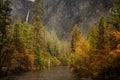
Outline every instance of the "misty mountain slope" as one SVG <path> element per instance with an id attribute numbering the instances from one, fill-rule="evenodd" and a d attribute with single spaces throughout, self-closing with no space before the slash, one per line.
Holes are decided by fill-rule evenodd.
<path id="1" fill-rule="evenodd" d="M 80 26 L 83 33 L 86 37 L 88 31 L 90 27 L 93 23 L 97 22 L 97 21 L 101 14 L 106 15 L 108 14 L 108 10 L 112 7 L 112 3 L 111 0 L 42 0 L 43 10 L 43 21 L 45 26 L 49 29 L 55 28 L 56 31 L 57 29 L 57 33 L 59 37 L 68 38 L 72 29 L 72 28 L 74 24 L 78 24 Z M 24 22 L 26 16 L 29 9 L 31 10 L 32 9 L 32 5 L 33 3 L 29 1 L 25 0 L 13 0 L 14 5 L 12 6 L 14 7 L 13 10 L 12 14 L 14 18 L 20 16 Z M 32 15 L 31 16 L 30 14 L 29 19 L 31 19 Z M 16 5 L 20 5 L 16 7 L 15 7 Z"/>
<path id="2" fill-rule="evenodd" d="M 17 19 L 19 18 L 23 21 L 25 21 L 25 19 L 29 10 L 31 10 L 33 3 L 31 1 L 25 0 L 12 0 L 12 9 L 13 9 L 11 14 L 12 16 L 13 22 Z M 30 16 L 32 16 L 31 14 Z M 29 17 L 29 19 L 30 19 L 30 18 Z"/>
<path id="3" fill-rule="evenodd" d="M 46 14 L 45 16 L 45 20 L 44 20 L 46 25 L 52 27 L 53 27 L 58 30 L 56 31 L 62 30 L 58 33 L 61 33 L 62 32 L 64 36 L 64 32 L 68 31 L 66 32 L 69 32 L 65 34 L 69 34 L 69 33 L 71 30 L 74 24 L 79 24 L 81 28 L 83 33 L 85 34 L 83 35 L 87 35 L 88 30 L 92 24 L 96 22 L 100 16 L 101 14 L 101 10 L 105 16 L 106 15 L 108 11 L 112 6 L 112 2 L 111 2 L 108 0 L 91 0 L 93 1 L 89 0 L 57 0 L 55 4 L 58 3 L 57 6 L 55 5 L 49 5 L 49 3 L 44 3 L 46 4 L 43 3 L 45 7 L 44 8 Z M 49 11 L 49 9 L 50 9 L 53 8 L 53 12 L 46 12 Z M 54 4 L 54 2 L 52 3 Z M 51 9 L 50 11 L 52 11 Z"/>

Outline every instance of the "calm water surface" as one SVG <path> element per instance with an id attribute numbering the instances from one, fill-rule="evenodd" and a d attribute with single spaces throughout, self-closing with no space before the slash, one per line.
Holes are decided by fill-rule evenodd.
<path id="1" fill-rule="evenodd" d="M 17 75 L 19 74 L 15 75 L 2 78 L 0 78 L 0 80 L 77 80 L 73 77 L 75 76 L 70 72 L 68 67 L 55 67 L 57 68 L 52 68 L 44 70 L 39 71 L 35 71 L 24 73 Z"/>

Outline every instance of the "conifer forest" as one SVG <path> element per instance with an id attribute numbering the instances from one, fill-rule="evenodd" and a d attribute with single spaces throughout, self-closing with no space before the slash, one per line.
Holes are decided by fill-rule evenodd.
<path id="1" fill-rule="evenodd" d="M 56 0 L 42 0 L 38 0 L 30 1 L 26 0 L 0 0 L 0 80 L 120 80 L 120 0 L 98 0 L 102 2 L 99 7 L 99 12 L 96 5 L 92 5 L 100 15 L 96 16 L 95 12 L 91 8 L 89 12 L 93 13 L 94 19 L 90 17 L 89 18 L 90 14 L 82 19 L 80 15 L 84 15 L 88 8 L 83 8 L 86 7 L 82 2 L 84 1 L 87 2 L 87 0 Z M 23 5 L 28 2 L 32 4 L 31 8 L 30 8 L 25 16 L 25 20 L 20 16 L 24 15 L 19 12 L 14 15 L 22 15 L 13 17 L 14 11 L 18 7 L 17 2 L 18 1 L 22 3 L 18 3 Z M 50 4 L 53 6 L 56 2 L 56 4 L 51 11 L 52 14 L 45 18 L 45 16 L 48 16 L 45 9 L 49 9 L 48 12 L 53 8 L 48 6 L 44 7 L 45 4 Z M 70 15 L 69 20 L 67 20 L 65 14 L 72 14 L 73 9 L 74 13 L 79 15 L 79 17 L 77 16 L 73 19 L 72 17 L 75 15 Z M 110 8 L 106 10 L 104 10 L 106 4 L 110 2 L 111 1 Z M 82 6 L 81 10 L 76 10 L 80 1 Z M 89 0 L 91 3 L 97 1 L 97 0 Z M 65 5 L 71 6 L 74 8 L 67 7 L 66 9 Z M 23 10 L 20 11 L 25 13 L 25 10 L 23 6 Z M 69 11 L 71 8 L 71 13 L 67 13 L 66 11 Z M 57 20 L 60 21 L 61 25 L 57 23 Z M 12 4 L 17 4 L 14 8 Z M 50 25 L 54 25 L 56 27 L 48 26 Z M 83 26 L 87 24 L 89 26 Z M 85 23 L 82 25 L 83 21 Z M 93 23 L 91 20 L 93 19 Z"/>

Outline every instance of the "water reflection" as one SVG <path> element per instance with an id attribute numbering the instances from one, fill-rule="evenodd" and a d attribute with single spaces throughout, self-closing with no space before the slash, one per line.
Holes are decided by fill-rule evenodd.
<path id="1" fill-rule="evenodd" d="M 34 71 L 21 74 L 17 75 L 10 76 L 3 78 L 0 79 L 1 80 L 75 80 L 74 75 L 71 73 L 70 72 L 68 68 L 69 67 L 58 67 L 56 68 L 52 68 L 44 70 L 38 71 Z"/>

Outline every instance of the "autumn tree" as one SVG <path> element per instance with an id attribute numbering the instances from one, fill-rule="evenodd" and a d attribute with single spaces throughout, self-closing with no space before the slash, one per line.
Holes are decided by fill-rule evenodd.
<path id="1" fill-rule="evenodd" d="M 93 41 L 94 39 L 96 43 L 95 44 L 94 43 L 95 47 L 91 45 L 91 51 L 93 47 L 93 49 L 95 49 L 93 53 L 95 53 L 93 58 L 92 59 L 91 68 L 93 72 L 91 73 L 96 76 L 97 75 L 101 73 L 99 72 L 103 72 L 105 68 L 105 66 L 107 66 L 106 60 L 105 56 L 108 55 L 108 51 L 106 51 L 108 47 L 108 43 L 107 39 L 108 41 L 107 32 L 107 26 L 108 28 L 107 23 L 104 17 L 101 17 L 96 30 L 97 32 L 97 34 L 94 38 L 93 36 Z"/>
<path id="2" fill-rule="evenodd" d="M 15 44 L 12 44 L 16 47 L 14 47 L 13 58 L 12 60 L 15 60 L 12 62 L 16 62 L 16 64 L 11 66 L 15 66 L 15 68 L 19 70 L 19 69 L 23 70 L 23 69 L 27 70 L 31 70 L 31 69 L 34 65 L 34 54 L 32 52 L 32 47 L 33 49 L 32 45 L 33 47 L 32 42 L 32 28 L 31 30 L 32 26 L 27 23 L 28 22 L 23 23 L 22 24 L 20 20 L 16 20 L 18 21 L 14 24 L 12 33 L 13 39 L 13 43 Z"/>
<path id="3" fill-rule="evenodd" d="M 111 36 L 109 38 L 110 39 L 110 51 L 108 56 L 109 56 L 109 66 L 107 67 L 107 70 L 108 70 L 110 77 L 114 77 L 112 75 L 115 75 L 115 77 L 117 77 L 120 76 L 120 70 L 119 70 L 119 67 L 120 67 L 120 62 L 119 62 L 119 59 L 120 59 L 120 32 L 119 31 L 113 31 L 113 30 L 109 31 L 109 35 Z M 109 70 L 111 70 L 110 72 Z M 116 75 L 115 74 L 116 74 Z"/>
<path id="4" fill-rule="evenodd" d="M 75 46 L 71 48 L 74 48 L 72 49 L 73 51 L 70 57 L 69 62 L 71 70 L 78 74 L 78 75 L 82 77 L 88 75 L 89 75 L 89 54 L 88 56 L 89 49 L 89 45 L 87 41 L 86 41 L 82 35 L 82 33 L 81 33 L 79 28 L 76 26 L 73 28 L 72 35 L 72 40 L 71 45 L 72 43 L 71 47 L 73 45 Z"/>
<path id="5" fill-rule="evenodd" d="M 94 52 L 95 53 L 93 57 L 92 55 L 92 61 L 90 65 L 92 72 L 93 78 L 96 79 L 101 79 L 99 80 L 108 79 L 113 79 L 113 77 L 112 75 L 116 75 L 114 77 L 117 75 L 114 74 L 115 72 L 118 76 L 119 72 L 119 71 L 116 72 L 115 69 L 118 70 L 118 69 L 119 63 L 117 61 L 119 57 L 119 47 L 118 49 L 119 41 L 119 31 L 115 31 L 118 29 L 116 29 L 110 25 L 112 23 L 107 23 L 104 18 L 100 18 L 100 22 L 98 23 L 97 30 L 96 28 L 97 33 L 96 37 L 94 37 L 91 35 L 88 39 L 91 41 L 89 42 L 93 42 L 90 40 L 92 40 L 96 42 L 94 45 L 97 45 L 94 47 L 92 44 L 91 47 L 90 51 L 95 48 Z M 113 65 L 117 64 L 115 65 L 118 65 L 116 67 Z M 116 58 L 115 56 L 116 54 Z M 112 67 L 114 66 L 114 68 Z"/>

